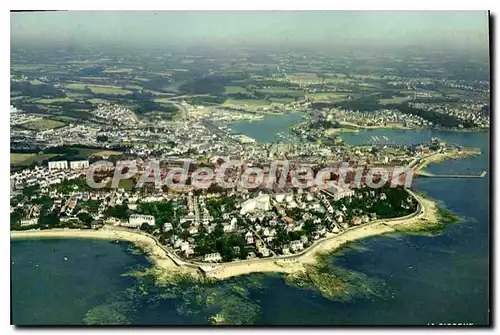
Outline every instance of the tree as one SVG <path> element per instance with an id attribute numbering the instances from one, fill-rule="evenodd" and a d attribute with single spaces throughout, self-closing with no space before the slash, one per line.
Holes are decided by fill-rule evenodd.
<path id="1" fill-rule="evenodd" d="M 93 220 L 93 218 L 90 214 L 86 213 L 80 213 L 76 216 L 78 216 L 79 220 L 86 224 L 87 226 L 91 226 L 90 225 Z"/>
<path id="2" fill-rule="evenodd" d="M 148 223 L 144 222 L 144 224 L 143 222 L 140 228 L 140 230 L 145 231 L 149 233 L 152 233 L 153 229 L 153 227 L 151 227 Z"/>
<path id="3" fill-rule="evenodd" d="M 56 213 L 50 212 L 51 213 L 46 213 L 40 216 L 39 218 L 39 222 L 40 226 L 48 228 L 56 227 L 60 224 L 60 220 L 58 215 Z"/>
<path id="4" fill-rule="evenodd" d="M 37 185 L 33 186 L 28 186 L 23 188 L 23 195 L 30 197 L 35 194 L 39 187 L 40 186 Z"/>
<path id="5" fill-rule="evenodd" d="M 123 220 L 128 218 L 128 209 L 127 205 L 117 205 L 119 206 L 109 207 L 107 208 L 105 214 L 110 217 L 115 217 Z"/>
<path id="6" fill-rule="evenodd" d="M 223 236 L 224 233 L 222 224 L 218 223 L 215 227 L 213 233 L 214 236 L 218 238 L 222 236 Z"/>
<path id="7" fill-rule="evenodd" d="M 10 223 L 11 229 L 13 229 L 17 227 L 20 223 L 22 217 L 22 213 L 18 212 L 20 211 L 14 210 L 10 215 Z"/>

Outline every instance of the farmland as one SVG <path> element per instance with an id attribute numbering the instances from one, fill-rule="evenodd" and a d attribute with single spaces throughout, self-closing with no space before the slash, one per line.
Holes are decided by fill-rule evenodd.
<path id="1" fill-rule="evenodd" d="M 225 88 L 225 92 L 229 94 L 245 93 L 249 92 L 243 87 L 235 86 L 226 86 Z"/>
<path id="2" fill-rule="evenodd" d="M 128 73 L 134 71 L 134 69 L 132 68 L 108 68 L 103 71 L 105 73 Z"/>
<path id="3" fill-rule="evenodd" d="M 73 102 L 74 100 L 68 97 L 64 97 L 64 98 L 44 99 L 40 99 L 37 101 L 38 103 L 47 104 L 62 102 Z"/>
<path id="4" fill-rule="evenodd" d="M 379 103 L 383 105 L 392 104 L 399 104 L 409 100 L 409 98 L 407 97 L 393 97 L 391 98 L 385 99 L 381 99 L 380 98 Z"/>
<path id="5" fill-rule="evenodd" d="M 119 87 L 113 86 L 88 85 L 93 94 L 103 94 L 122 95 L 131 94 L 132 92 L 128 90 L 125 90 Z"/>

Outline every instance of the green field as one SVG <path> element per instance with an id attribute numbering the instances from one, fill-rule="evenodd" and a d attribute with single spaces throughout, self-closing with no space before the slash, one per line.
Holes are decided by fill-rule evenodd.
<path id="1" fill-rule="evenodd" d="M 75 83 L 69 83 L 65 84 L 62 84 L 61 86 L 68 89 L 77 90 L 84 90 L 91 84 Z"/>
<path id="2" fill-rule="evenodd" d="M 103 85 L 96 84 L 80 83 L 68 83 L 61 85 L 67 89 L 78 90 L 82 90 L 91 89 L 92 93 L 99 94 L 109 94 L 122 95 L 131 94 L 132 92 L 128 90 L 123 89 L 117 86 Z"/>
<path id="3" fill-rule="evenodd" d="M 225 89 L 225 93 L 232 94 L 244 93 L 248 93 L 248 92 L 244 87 L 236 86 L 226 86 Z"/>
<path id="4" fill-rule="evenodd" d="M 15 166 L 25 166 L 30 165 L 35 162 L 41 162 L 52 157 L 59 156 L 56 154 L 45 154 L 25 153 L 11 153 L 10 156 L 10 165 Z"/>
<path id="5" fill-rule="evenodd" d="M 74 117 L 66 116 L 54 116 L 53 115 L 52 120 L 60 121 L 65 123 L 77 121 L 78 119 Z"/>
<path id="6" fill-rule="evenodd" d="M 71 92 L 67 91 L 69 92 L 65 92 L 66 96 L 73 99 L 84 99 L 89 96 L 88 95 L 86 92 L 81 93 Z"/>
<path id="7" fill-rule="evenodd" d="M 96 98 L 93 98 L 85 100 L 93 104 L 97 104 L 109 102 L 107 100 Z"/>
<path id="8" fill-rule="evenodd" d="M 55 103 L 60 102 L 73 102 L 74 100 L 68 97 L 64 97 L 64 98 L 45 99 L 41 99 L 37 100 L 38 103 L 47 104 Z"/>
<path id="9" fill-rule="evenodd" d="M 270 101 L 273 103 L 284 104 L 288 104 L 296 101 L 295 100 L 294 98 L 270 98 Z"/>
<path id="10" fill-rule="evenodd" d="M 28 81 L 31 83 L 29 84 L 35 85 L 39 85 L 44 84 L 43 82 L 37 79 L 32 80 Z"/>
<path id="11" fill-rule="evenodd" d="M 134 69 L 132 68 L 108 68 L 103 71 L 105 73 L 128 73 L 134 71 Z"/>
<path id="12" fill-rule="evenodd" d="M 362 87 L 371 88 L 376 88 L 379 87 L 375 85 L 370 83 L 358 83 L 358 86 Z"/>
<path id="13" fill-rule="evenodd" d="M 312 100 L 319 101 L 332 101 L 330 100 L 338 101 L 342 101 L 346 99 L 346 98 L 349 94 L 344 93 L 330 92 L 320 92 L 316 93 L 309 93 L 308 95 Z"/>
<path id="14" fill-rule="evenodd" d="M 126 85 L 125 88 L 140 90 L 144 89 L 143 88 L 142 86 L 136 85 Z"/>
<path id="15" fill-rule="evenodd" d="M 28 129 L 37 131 L 41 131 L 54 128 L 60 127 L 65 125 L 65 123 L 59 121 L 48 119 L 41 119 L 43 120 L 39 120 L 26 123 L 23 124 L 22 127 Z"/>
<path id="16" fill-rule="evenodd" d="M 42 69 L 42 66 L 30 65 L 11 65 L 11 70 L 20 71 L 34 71 Z"/>
<path id="17" fill-rule="evenodd" d="M 124 179 L 119 181 L 119 188 L 123 188 L 124 190 L 128 191 L 133 189 L 135 185 L 135 183 L 133 179 Z"/>
<path id="18" fill-rule="evenodd" d="M 60 156 L 60 154 L 46 154 L 24 153 L 10 153 L 10 165 L 15 166 L 26 166 L 30 165 L 35 162 L 41 162 L 48 159 L 53 157 Z M 106 156 L 119 155 L 123 153 L 117 151 L 101 149 L 95 149 L 77 148 L 79 152 L 78 154 L 86 157 L 95 156 Z"/>
<path id="19" fill-rule="evenodd" d="M 114 86 L 96 85 L 89 85 L 90 90 L 95 94 L 110 94 L 121 95 L 132 94 L 132 92 L 128 90 L 125 90 L 119 87 Z"/>
<path id="20" fill-rule="evenodd" d="M 379 103 L 383 105 L 390 104 L 399 104 L 404 102 L 408 100 L 408 98 L 406 97 L 394 97 L 386 99 L 381 99 L 380 98 Z"/>
<path id="21" fill-rule="evenodd" d="M 155 102 L 161 103 L 172 104 L 171 98 L 157 98 L 159 99 L 154 99 Z"/>

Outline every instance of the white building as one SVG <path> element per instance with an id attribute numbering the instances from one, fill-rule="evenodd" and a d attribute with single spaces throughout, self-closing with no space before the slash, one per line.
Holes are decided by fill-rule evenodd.
<path id="1" fill-rule="evenodd" d="M 169 222 L 165 222 L 167 223 L 164 223 L 163 227 L 163 231 L 166 232 L 172 230 L 173 228 L 172 224 Z"/>
<path id="2" fill-rule="evenodd" d="M 330 188 L 329 188 L 324 191 L 334 198 L 335 202 L 345 197 L 350 197 L 354 195 L 354 190 L 343 188 L 336 184 L 332 184 Z"/>
<path id="3" fill-rule="evenodd" d="M 204 261 L 207 262 L 217 262 L 222 260 L 220 253 L 210 253 L 212 254 L 208 254 L 204 255 Z"/>
<path id="4" fill-rule="evenodd" d="M 267 211 L 270 210 L 271 206 L 270 201 L 270 196 L 267 194 L 262 194 L 257 197 L 246 201 L 241 204 L 241 208 L 240 213 L 243 215 L 247 213 L 256 211 L 257 210 Z"/>
<path id="5" fill-rule="evenodd" d="M 121 225 L 126 227 L 135 228 L 139 228 L 141 227 L 143 223 L 147 223 L 148 225 L 153 226 L 155 225 L 155 220 L 154 216 L 148 215 L 147 215 L 134 214 L 129 217 L 129 221 L 127 222 L 122 222 Z"/>
<path id="6" fill-rule="evenodd" d="M 70 168 L 73 169 L 85 169 L 89 167 L 89 161 L 87 160 L 81 160 L 79 161 L 71 161 L 70 164 Z"/>
<path id="7" fill-rule="evenodd" d="M 22 219 L 20 223 L 21 226 L 23 227 L 27 226 L 36 225 L 38 224 L 38 219 L 36 218 L 32 218 L 28 219 Z"/>
<path id="8" fill-rule="evenodd" d="M 298 251 L 299 251 L 304 249 L 303 244 L 301 240 L 295 240 L 290 242 L 290 249 L 295 252 Z"/>
<path id="9" fill-rule="evenodd" d="M 187 228 L 187 232 L 192 235 L 197 234 L 198 232 L 198 228 L 195 226 L 191 226 Z"/>
<path id="10" fill-rule="evenodd" d="M 68 162 L 66 161 L 50 161 L 49 160 L 48 165 L 49 170 L 60 169 L 68 169 Z"/>
<path id="11" fill-rule="evenodd" d="M 268 250 L 266 247 L 262 247 L 260 248 L 259 249 L 259 253 L 261 253 L 263 257 L 268 257 L 270 254 L 269 248 Z"/>

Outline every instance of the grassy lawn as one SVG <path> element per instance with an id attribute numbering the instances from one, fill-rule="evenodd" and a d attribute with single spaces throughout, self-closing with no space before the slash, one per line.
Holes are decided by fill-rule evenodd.
<path id="1" fill-rule="evenodd" d="M 226 86 L 225 89 L 225 93 L 232 94 L 242 93 L 246 93 L 248 92 L 244 87 L 234 86 Z"/>
<path id="2" fill-rule="evenodd" d="M 41 154 L 41 155 L 33 153 L 11 153 L 10 156 L 10 165 L 17 166 L 31 165 L 34 162 L 40 162 L 44 160 L 48 159 L 52 157 L 59 156 L 56 154 Z"/>
<path id="3" fill-rule="evenodd" d="M 24 153 L 10 153 L 10 166 L 26 166 L 30 165 L 34 162 L 41 162 L 48 159 L 52 157 L 60 156 L 60 154 L 46 154 Z M 122 152 L 110 150 L 96 149 L 92 149 L 80 148 L 79 151 L 79 155 L 88 157 L 93 156 L 107 156 L 118 155 L 122 154 Z"/>
<path id="4" fill-rule="evenodd" d="M 135 185 L 135 183 L 133 179 L 124 179 L 119 181 L 119 188 L 122 188 L 128 191 L 133 189 Z"/>
<path id="5" fill-rule="evenodd" d="M 22 127 L 28 129 L 37 131 L 41 131 L 54 128 L 60 127 L 65 125 L 65 123 L 58 121 L 50 119 L 41 119 L 43 120 L 39 120 L 26 123 L 23 124 Z"/>
<path id="6" fill-rule="evenodd" d="M 55 103 L 60 102 L 73 102 L 74 100 L 68 97 L 64 97 L 64 98 L 45 99 L 40 99 L 37 101 L 38 103 L 47 104 Z"/>

